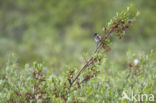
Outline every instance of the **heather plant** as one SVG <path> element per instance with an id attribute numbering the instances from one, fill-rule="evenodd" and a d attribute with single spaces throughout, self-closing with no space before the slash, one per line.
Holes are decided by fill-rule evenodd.
<path id="1" fill-rule="evenodd" d="M 118 39 L 122 39 L 125 35 L 127 30 L 135 23 L 135 19 L 139 14 L 131 5 L 121 12 L 117 13 L 103 29 L 103 33 L 101 35 L 101 42 L 96 46 L 94 51 L 92 51 L 92 55 L 87 55 L 87 53 L 83 53 L 84 62 L 82 68 L 79 68 L 70 66 L 65 69 L 64 73 L 56 75 L 50 72 L 48 68 L 42 64 L 35 62 L 31 65 L 27 64 L 22 69 L 18 69 L 22 67 L 17 63 L 17 59 L 15 55 L 12 55 L 1 74 L 0 81 L 0 102 L 5 103 L 9 103 L 7 102 L 14 103 L 96 103 L 121 102 L 125 103 L 130 101 L 127 100 L 122 100 L 122 91 L 132 91 L 139 94 L 148 93 L 154 93 L 156 89 L 155 86 L 155 80 L 154 76 L 156 71 L 155 72 L 154 67 L 155 61 L 154 61 L 155 53 L 153 49 L 149 54 L 143 54 L 145 53 L 140 54 L 134 53 L 131 51 L 127 51 L 126 62 L 124 66 L 117 66 L 120 65 L 116 63 L 112 63 L 107 54 L 109 52 L 112 50 L 111 47 L 113 44 L 113 39 L 117 37 Z"/>

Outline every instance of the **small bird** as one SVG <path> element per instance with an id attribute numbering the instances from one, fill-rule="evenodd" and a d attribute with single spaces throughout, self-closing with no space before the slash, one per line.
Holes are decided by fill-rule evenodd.
<path id="1" fill-rule="evenodd" d="M 100 37 L 98 33 L 94 33 L 94 38 L 98 45 L 101 41 L 101 35 Z"/>

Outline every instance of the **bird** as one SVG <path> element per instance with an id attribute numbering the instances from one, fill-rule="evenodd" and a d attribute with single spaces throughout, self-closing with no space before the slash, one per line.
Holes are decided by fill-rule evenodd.
<path id="1" fill-rule="evenodd" d="M 98 45 L 101 41 L 101 37 L 98 33 L 94 33 L 94 38 Z"/>

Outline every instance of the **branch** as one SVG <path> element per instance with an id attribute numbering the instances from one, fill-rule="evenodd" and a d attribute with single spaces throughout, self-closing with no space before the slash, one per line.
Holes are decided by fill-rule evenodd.
<path id="1" fill-rule="evenodd" d="M 124 34 L 125 30 L 129 28 L 129 24 L 131 24 L 133 19 L 135 18 L 133 16 L 132 18 L 134 18 L 130 20 L 129 18 L 131 18 L 130 15 L 129 16 L 130 8 L 132 8 L 132 6 L 131 4 L 129 8 L 128 6 L 127 9 L 118 14 L 117 12 L 117 14 L 108 24 L 108 28 L 106 29 L 105 27 L 105 32 L 106 32 L 104 36 L 101 39 L 101 40 L 100 44 L 96 46 L 94 53 L 94 54 L 98 53 L 98 52 L 101 48 L 102 47 L 104 49 L 108 49 L 108 46 L 107 46 L 109 42 L 108 43 L 107 38 L 111 37 L 111 34 L 113 34 L 113 31 L 117 37 L 119 37 L 120 40 L 123 36 L 123 32 Z M 95 60 L 96 58 L 91 57 L 86 63 L 80 70 L 76 76 L 72 81 L 71 83 L 70 81 L 70 87 L 72 86 L 79 77 L 83 71 L 89 67 L 90 65 L 94 65 L 97 61 Z M 137 17 L 137 12 L 136 15 Z M 128 20 L 127 18 L 128 16 Z"/>

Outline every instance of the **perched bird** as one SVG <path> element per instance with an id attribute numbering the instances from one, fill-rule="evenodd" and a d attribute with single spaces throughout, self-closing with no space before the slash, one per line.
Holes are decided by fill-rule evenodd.
<path id="1" fill-rule="evenodd" d="M 98 33 L 94 33 L 94 37 L 95 41 L 99 44 L 101 41 L 101 35 L 100 37 Z"/>

